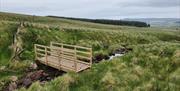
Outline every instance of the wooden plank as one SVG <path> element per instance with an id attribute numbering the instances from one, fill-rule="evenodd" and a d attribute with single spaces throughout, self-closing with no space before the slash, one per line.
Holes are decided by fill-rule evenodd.
<path id="1" fill-rule="evenodd" d="M 37 47 L 36 51 L 43 52 L 45 52 L 45 50 L 39 49 Z"/>
<path id="2" fill-rule="evenodd" d="M 62 59 L 66 59 L 72 61 L 74 60 L 74 57 L 70 56 L 61 55 L 61 56 Z"/>
<path id="3" fill-rule="evenodd" d="M 47 46 L 35 44 L 37 48 L 45 48 Z"/>
<path id="4" fill-rule="evenodd" d="M 63 53 L 61 54 L 69 56 L 74 56 L 74 54 L 72 53 L 70 53 L 62 51 Z"/>
<path id="5" fill-rule="evenodd" d="M 91 53 L 89 52 L 87 52 L 76 50 L 77 53 L 83 53 L 81 54 L 91 55 Z"/>
<path id="6" fill-rule="evenodd" d="M 88 60 L 92 60 L 90 59 L 92 58 L 88 57 L 77 55 L 77 58 L 87 59 Z"/>
<path id="7" fill-rule="evenodd" d="M 60 56 L 56 54 L 51 54 L 51 56 L 58 57 Z"/>
<path id="8" fill-rule="evenodd" d="M 37 60 L 37 53 L 36 48 L 37 50 L 36 45 L 34 45 L 34 49 L 35 55 L 35 60 Z"/>
<path id="9" fill-rule="evenodd" d="M 74 53 L 75 57 L 74 55 L 74 68 L 76 72 L 77 70 L 77 60 L 76 62 L 77 58 L 76 51 L 76 47 L 74 47 L 75 52 L 74 50 L 75 55 Z"/>
<path id="10" fill-rule="evenodd" d="M 63 52 L 72 53 L 72 55 L 75 51 L 75 50 L 64 48 L 62 50 Z"/>
<path id="11" fill-rule="evenodd" d="M 61 60 L 61 66 L 65 66 L 72 69 L 74 68 L 69 66 L 70 65 L 67 65 L 71 63 L 67 60 Z M 49 61 L 51 59 L 50 63 L 53 63 L 58 65 L 58 58 L 56 58 L 48 57 Z"/>
<path id="12" fill-rule="evenodd" d="M 76 61 L 79 63 L 81 63 L 86 65 L 90 65 L 90 63 L 79 60 Z"/>
<path id="13" fill-rule="evenodd" d="M 48 66 L 48 62 L 47 53 L 47 48 L 45 48 L 45 53 L 46 63 Z"/>
<path id="14" fill-rule="evenodd" d="M 41 56 L 45 56 L 45 54 L 41 53 L 36 53 L 36 54 Z"/>
<path id="15" fill-rule="evenodd" d="M 92 67 L 92 56 L 93 58 L 92 53 L 92 49 L 91 47 L 90 54 L 91 54 L 90 59 L 90 67 Z"/>
<path id="16" fill-rule="evenodd" d="M 74 46 L 73 45 L 65 44 L 61 44 L 66 47 L 70 47 L 74 48 Z"/>
<path id="17" fill-rule="evenodd" d="M 91 50 L 91 48 L 79 46 L 76 45 L 76 48 L 81 49 Z"/>
<path id="18" fill-rule="evenodd" d="M 50 48 L 53 49 L 61 49 L 61 47 L 56 47 L 58 46 L 51 45 Z"/>
<path id="19" fill-rule="evenodd" d="M 61 45 L 69 47 L 73 47 L 74 48 L 75 47 L 79 49 L 82 49 L 91 50 L 91 48 L 85 47 L 74 45 L 65 44 L 59 43 L 51 42 L 52 45 Z"/>
<path id="20" fill-rule="evenodd" d="M 62 46 L 64 44 L 61 43 L 51 42 L 51 45 L 58 45 Z"/>
<path id="21" fill-rule="evenodd" d="M 66 69 L 72 70 L 71 71 L 73 70 L 73 71 L 76 71 L 74 70 L 73 64 L 70 64 L 73 63 L 73 61 L 70 62 L 71 61 L 65 60 L 63 61 L 63 63 L 61 64 L 61 69 L 67 68 Z M 52 57 L 48 56 L 48 60 L 50 60 L 50 62 L 49 62 L 48 66 L 52 66 L 53 68 L 57 68 L 58 69 L 57 67 L 54 66 L 52 66 L 52 64 L 57 66 L 58 65 L 58 59 L 57 58 L 52 58 Z M 89 67 L 89 65 L 84 64 L 77 62 L 78 65 L 77 65 L 77 71 L 82 70 Z M 43 62 L 45 64 L 47 63 L 45 62 L 45 57 L 44 58 L 41 58 L 42 60 L 44 60 Z M 70 65 L 72 65 L 70 66 Z M 51 59 L 51 60 L 50 59 Z M 56 59 L 57 59 L 57 60 Z M 42 61 L 41 62 L 42 62 Z M 62 66 L 63 65 L 63 66 Z M 72 66 L 72 67 L 71 66 Z"/>
<path id="22" fill-rule="evenodd" d="M 58 56 L 59 64 L 59 71 L 61 68 L 61 59 L 62 61 L 61 55 L 61 51 L 60 51 Z"/>

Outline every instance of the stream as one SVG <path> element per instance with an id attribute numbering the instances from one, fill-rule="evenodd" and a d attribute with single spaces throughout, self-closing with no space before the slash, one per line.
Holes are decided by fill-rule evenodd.
<path id="1" fill-rule="evenodd" d="M 117 54 L 117 53 L 114 55 L 109 56 L 109 61 L 110 61 L 115 58 L 118 57 L 120 57 L 124 55 L 125 54 Z"/>
<path id="2" fill-rule="evenodd" d="M 117 49 L 111 53 L 107 55 L 102 54 L 98 54 L 93 57 L 93 61 L 94 63 L 98 63 L 102 61 L 103 60 L 111 61 L 112 60 L 117 57 L 120 57 L 133 50 L 132 48 L 121 48 Z"/>

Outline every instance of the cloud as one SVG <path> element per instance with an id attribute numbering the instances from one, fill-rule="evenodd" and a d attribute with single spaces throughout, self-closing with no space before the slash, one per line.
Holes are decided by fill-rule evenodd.
<path id="1" fill-rule="evenodd" d="M 13 12 L 17 13 L 21 13 L 37 15 L 53 15 L 62 16 L 75 17 L 94 18 L 127 18 L 132 17 L 130 18 L 137 17 L 180 17 L 180 0 L 33 0 L 29 1 L 25 0 L 0 0 L 0 11 Z"/>
<path id="2" fill-rule="evenodd" d="M 127 2 L 121 3 L 120 1 L 119 5 L 121 6 L 132 7 L 179 7 L 180 5 L 180 0 L 137 0 L 134 2 Z"/>

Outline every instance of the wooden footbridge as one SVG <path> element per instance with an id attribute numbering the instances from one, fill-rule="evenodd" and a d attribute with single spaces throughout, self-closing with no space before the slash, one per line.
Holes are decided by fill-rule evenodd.
<path id="1" fill-rule="evenodd" d="M 91 67 L 92 63 L 92 48 L 83 47 L 74 45 L 71 45 L 60 43 L 51 42 L 50 45 L 51 46 L 47 46 L 36 44 L 34 45 L 35 53 L 35 60 L 38 60 L 39 62 L 48 66 L 50 66 L 57 69 L 62 70 L 67 72 L 68 71 L 80 72 L 81 71 Z"/>

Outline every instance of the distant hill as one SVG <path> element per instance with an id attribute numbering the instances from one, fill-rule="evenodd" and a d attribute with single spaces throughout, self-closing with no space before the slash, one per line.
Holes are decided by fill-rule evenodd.
<path id="1" fill-rule="evenodd" d="M 128 18 L 123 20 L 132 21 L 139 21 L 148 23 L 152 26 L 157 26 L 155 27 L 159 26 L 163 26 L 161 27 L 167 26 L 165 27 L 179 26 L 180 28 L 180 18 Z"/>
<path id="2" fill-rule="evenodd" d="M 52 16 L 48 16 L 46 17 L 57 18 L 61 18 L 75 20 L 83 21 L 87 22 L 98 23 L 102 24 L 117 25 L 122 25 L 129 26 L 144 27 L 149 27 L 150 25 L 145 22 L 133 20 L 133 21 L 119 20 L 104 19 L 93 19 L 79 18 L 66 17 Z"/>

